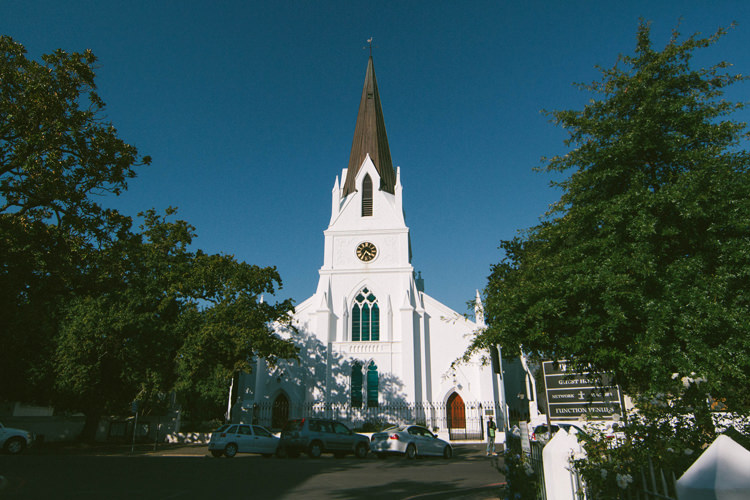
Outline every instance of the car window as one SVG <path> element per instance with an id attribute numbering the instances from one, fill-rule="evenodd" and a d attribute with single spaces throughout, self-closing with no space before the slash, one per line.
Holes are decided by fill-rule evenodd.
<path id="1" fill-rule="evenodd" d="M 320 428 L 321 432 L 330 433 L 334 433 L 332 422 L 322 421 L 320 423 Z"/>
<path id="2" fill-rule="evenodd" d="M 253 426 L 253 430 L 256 435 L 264 437 L 271 437 L 272 435 L 269 431 L 262 427 L 258 426 Z"/>
<path id="3" fill-rule="evenodd" d="M 239 427 L 239 434 L 248 435 L 252 435 L 252 432 L 249 426 L 245 425 L 243 425 Z"/>
<path id="4" fill-rule="evenodd" d="M 408 433 L 412 435 L 418 435 L 418 428 L 414 427 L 409 427 L 407 430 Z"/>
<path id="5" fill-rule="evenodd" d="M 338 422 L 334 422 L 333 425 L 335 434 L 339 434 L 346 435 L 350 434 L 350 430 L 345 426 L 342 424 Z"/>
<path id="6" fill-rule="evenodd" d="M 228 427 L 225 432 L 228 433 L 236 433 L 237 431 L 237 425 L 232 425 Z"/>

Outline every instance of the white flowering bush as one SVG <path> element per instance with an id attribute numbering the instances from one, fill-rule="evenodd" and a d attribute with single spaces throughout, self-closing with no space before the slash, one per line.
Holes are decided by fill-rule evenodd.
<path id="1" fill-rule="evenodd" d="M 624 436 L 617 439 L 609 438 L 603 433 L 590 429 L 582 444 L 586 452 L 586 458 L 574 460 L 574 466 L 585 481 L 589 499 L 609 499 L 628 498 L 634 488 L 640 489 L 641 469 L 648 467 L 649 457 L 654 465 L 679 477 L 715 439 L 716 433 L 708 399 L 700 386 L 706 379 L 693 373 L 685 376 L 678 374 L 672 377 L 676 387 L 670 395 L 662 394 L 645 395 L 636 399 L 636 410 L 629 414 L 622 429 Z M 746 432 L 750 429 L 746 428 L 738 431 Z"/>

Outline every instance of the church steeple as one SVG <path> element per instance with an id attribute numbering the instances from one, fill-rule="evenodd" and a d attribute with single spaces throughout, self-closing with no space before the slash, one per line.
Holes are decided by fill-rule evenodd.
<path id="1" fill-rule="evenodd" d="M 346 178 L 343 188 L 342 198 L 356 191 L 355 178 L 368 153 L 380 176 L 380 190 L 393 194 L 395 193 L 396 178 L 392 163 L 375 74 L 372 55 L 370 56 L 368 62 L 363 90 L 357 118 Z"/>

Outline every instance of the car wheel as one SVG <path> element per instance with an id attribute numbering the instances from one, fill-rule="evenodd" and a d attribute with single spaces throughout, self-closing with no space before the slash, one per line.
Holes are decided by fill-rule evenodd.
<path id="1" fill-rule="evenodd" d="M 355 456 L 358 458 L 362 459 L 366 458 L 367 455 L 369 450 L 367 446 L 363 443 L 359 443 L 355 448 Z"/>
<path id="2" fill-rule="evenodd" d="M 405 454 L 405 458 L 409 459 L 413 459 L 416 458 L 417 452 L 416 448 L 414 444 L 409 444 L 406 449 Z"/>
<path id="3" fill-rule="evenodd" d="M 26 441 L 19 437 L 15 437 L 8 440 L 5 444 L 4 448 L 7 453 L 12 454 L 19 454 L 23 452 L 26 447 Z"/>
<path id="4" fill-rule="evenodd" d="M 221 450 L 211 450 L 212 457 L 219 458 L 225 453 Z"/>
<path id="5" fill-rule="evenodd" d="M 311 458 L 319 458 L 323 451 L 323 444 L 319 441 L 314 441 L 309 445 L 308 454 Z"/>
<path id="6" fill-rule="evenodd" d="M 238 450 L 237 445 L 233 443 L 229 443 L 225 448 L 224 453 L 225 454 L 227 458 L 233 458 L 236 454 Z"/>
<path id="7" fill-rule="evenodd" d="M 443 458 L 448 459 L 450 459 L 452 456 L 452 449 L 450 446 L 446 446 L 443 451 Z"/>

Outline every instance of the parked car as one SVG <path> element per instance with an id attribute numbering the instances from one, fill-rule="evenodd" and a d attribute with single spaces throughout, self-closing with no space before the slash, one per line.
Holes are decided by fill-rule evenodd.
<path id="1" fill-rule="evenodd" d="M 392 427 L 372 435 L 370 449 L 380 457 L 390 454 L 401 454 L 410 459 L 424 455 L 441 456 L 451 459 L 453 452 L 451 445 L 438 437 L 425 428 L 417 425 L 405 425 L 397 427 Z"/>
<path id="2" fill-rule="evenodd" d="M 279 451 L 280 456 L 296 457 L 303 452 L 316 459 L 323 453 L 332 453 L 336 456 L 343 456 L 352 452 L 357 458 L 365 458 L 370 448 L 370 439 L 366 436 L 355 433 L 342 423 L 333 420 L 313 418 L 305 418 L 288 421 L 281 433 L 281 439 Z"/>
<path id="3" fill-rule="evenodd" d="M 586 436 L 588 435 L 584 430 L 573 424 L 561 423 L 551 424 L 549 435 L 548 432 L 548 428 L 546 424 L 536 426 L 530 436 L 530 441 L 537 441 L 545 444 L 561 429 L 566 430 L 569 434 L 573 429 L 573 432 Z"/>
<path id="4" fill-rule="evenodd" d="M 209 444 L 209 450 L 214 457 L 218 457 L 225 456 L 232 459 L 237 453 L 255 453 L 263 455 L 265 457 L 270 457 L 277 451 L 280 440 L 264 427 L 257 425 L 233 424 L 225 424 L 212 433 Z"/>
<path id="5" fill-rule="evenodd" d="M 5 453 L 12 454 L 20 454 L 29 446 L 35 441 L 35 435 L 31 432 L 19 429 L 6 427 L 0 422 L 0 447 Z"/>

